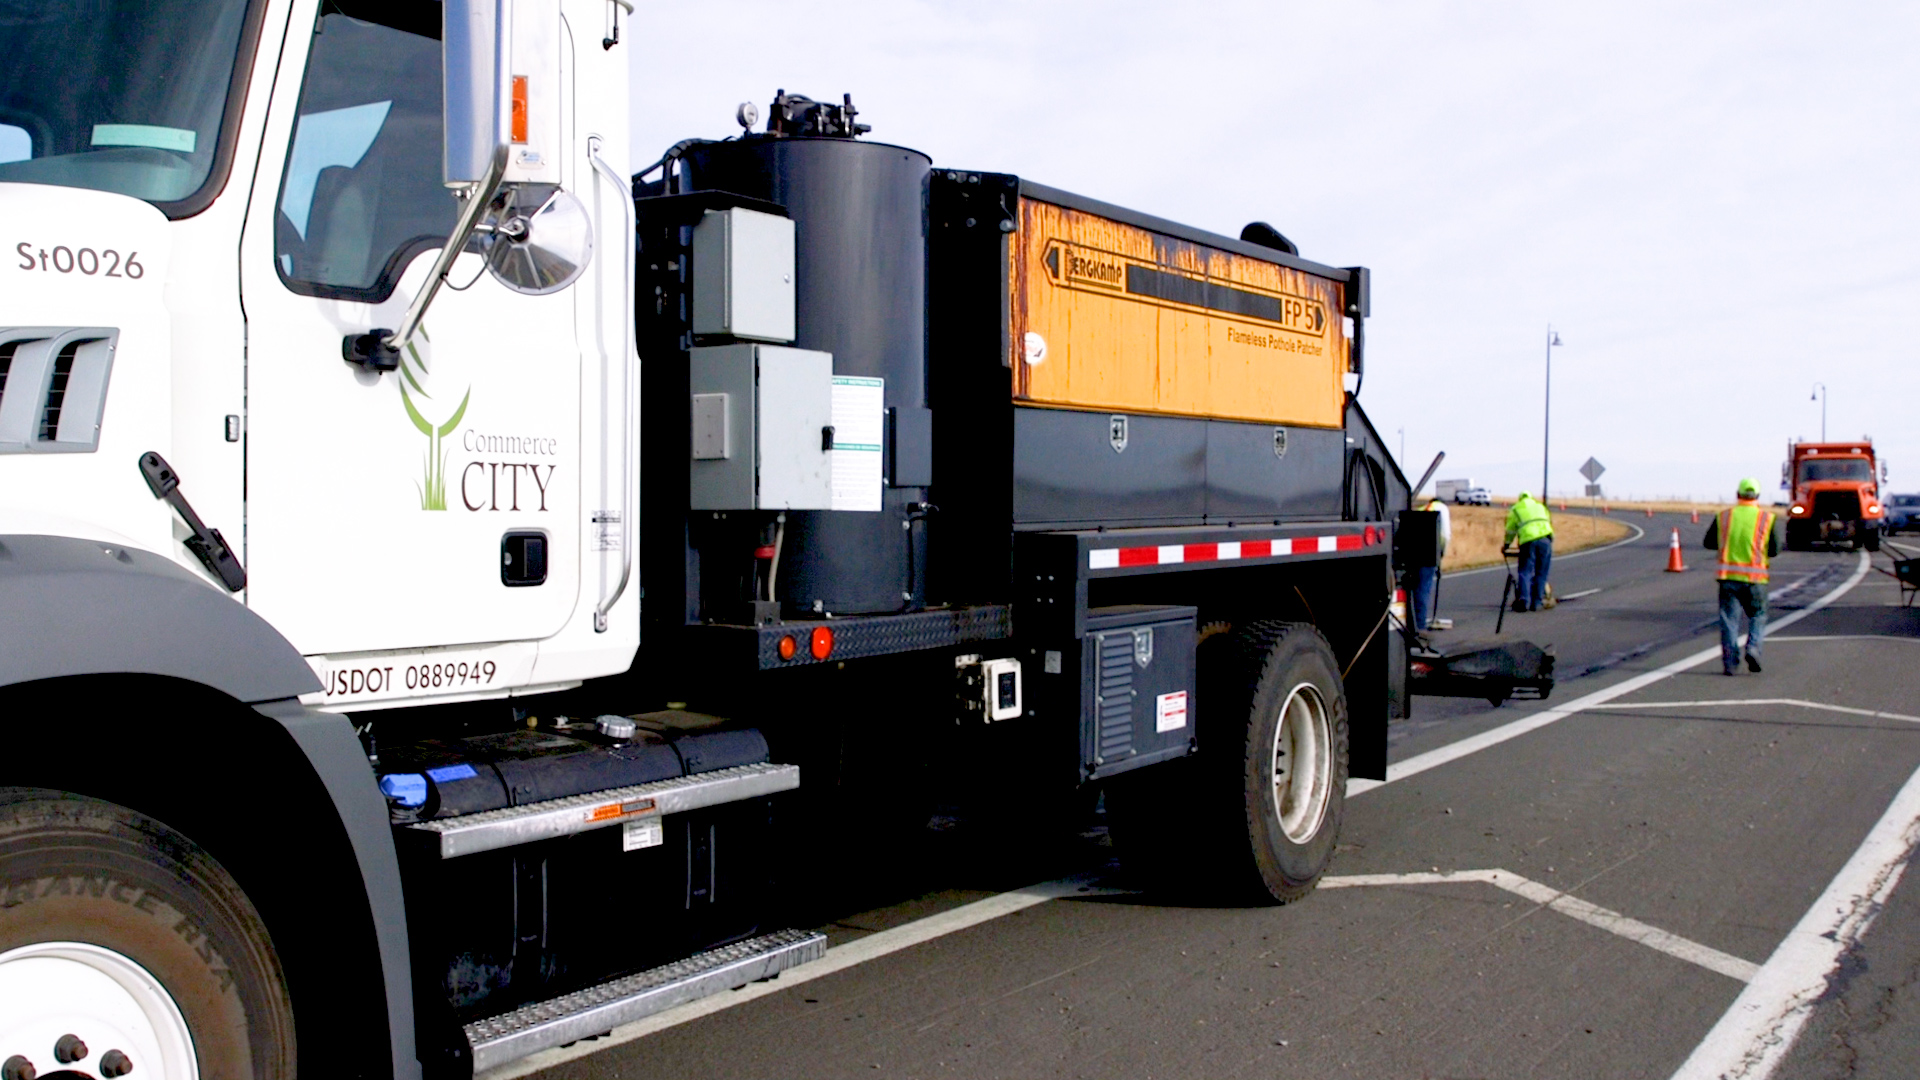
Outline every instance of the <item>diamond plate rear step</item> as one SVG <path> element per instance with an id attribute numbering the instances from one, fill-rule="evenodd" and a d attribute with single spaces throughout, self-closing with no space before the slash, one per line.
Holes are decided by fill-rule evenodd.
<path id="1" fill-rule="evenodd" d="M 798 788 L 800 782 L 798 766 L 774 764 L 753 764 L 699 773 L 683 777 L 413 824 L 406 827 L 437 845 L 438 856 L 444 859 L 578 833 L 636 820 L 766 796 Z"/>
<path id="2" fill-rule="evenodd" d="M 464 1031 L 471 1048 L 473 1071 L 480 1073 L 537 1052 L 599 1034 L 689 1002 L 748 985 L 824 955 L 827 938 L 816 931 L 784 930 L 701 953 L 686 959 L 465 1025 Z"/>

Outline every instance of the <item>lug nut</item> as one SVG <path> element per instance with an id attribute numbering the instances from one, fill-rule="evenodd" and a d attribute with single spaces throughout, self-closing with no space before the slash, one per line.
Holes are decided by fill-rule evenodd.
<path id="1" fill-rule="evenodd" d="M 0 1064 L 0 1080 L 35 1080 L 37 1071 L 30 1061 L 21 1055 L 12 1055 Z"/>
<path id="2" fill-rule="evenodd" d="M 109 1080 L 126 1075 L 133 1071 L 133 1065 L 130 1059 L 121 1051 L 117 1049 L 108 1051 L 102 1058 L 99 1065 L 99 1069 L 101 1076 Z"/>
<path id="3" fill-rule="evenodd" d="M 57 1062 L 64 1064 L 69 1064 L 83 1060 L 88 1056 L 88 1050 L 85 1043 L 76 1035 L 70 1033 L 63 1036 L 57 1041 L 53 1051 Z"/>

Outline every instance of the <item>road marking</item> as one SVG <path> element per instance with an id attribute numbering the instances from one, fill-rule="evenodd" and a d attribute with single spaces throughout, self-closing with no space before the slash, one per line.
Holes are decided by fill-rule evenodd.
<path id="1" fill-rule="evenodd" d="M 1920 644 L 1920 638 L 1892 635 L 1866 634 L 1854 634 L 1850 635 L 1794 635 L 1779 637 L 1768 635 L 1763 639 L 1768 643 L 1783 642 L 1833 641 L 1854 640 L 1881 640 L 1902 642 L 1912 644 Z"/>
<path id="2" fill-rule="evenodd" d="M 1797 699 L 1763 698 L 1759 699 L 1723 699 L 1688 701 L 1609 703 L 1593 706 L 1599 709 L 1643 709 L 1756 705 L 1779 705 L 1834 712 L 1865 717 L 1898 720 L 1920 724 L 1920 717 L 1903 714 L 1849 707 Z"/>
<path id="3" fill-rule="evenodd" d="M 1350 780 L 1346 792 L 1350 798 L 1473 754 L 1652 685 L 1720 656 L 1718 644 L 1653 670 L 1585 695 L 1563 706 L 1543 710 L 1498 727 L 1415 756 L 1389 766 L 1387 780 Z M 1847 580 L 1807 606 L 1772 623 L 1781 629 L 1805 618 L 1838 600 L 1864 578 L 1871 565 L 1867 554 L 1862 552 L 1856 569 Z"/>
<path id="4" fill-rule="evenodd" d="M 1693 963 L 1742 982 L 1750 982 L 1760 969 L 1760 965 L 1678 936 L 1509 871 L 1494 869 L 1431 873 L 1351 875 L 1322 878 L 1319 888 L 1439 884 L 1461 882 L 1486 883 L 1523 897 L 1539 905 L 1673 957 Z"/>
<path id="5" fill-rule="evenodd" d="M 966 929 L 1059 898 L 1077 895 L 1103 895 L 1117 892 L 1092 885 L 1093 876 L 1083 875 L 1046 882 L 993 896 L 864 937 L 827 950 L 821 959 L 785 971 L 775 979 L 678 1006 L 593 1039 L 541 1052 L 479 1075 L 480 1080 L 509 1080 L 598 1052 L 695 1019 L 764 997 L 960 930 Z"/>
<path id="6" fill-rule="evenodd" d="M 1920 770 L 1915 771 L 1844 867 L 1675 1074 L 1673 1080 L 1764 1080 L 1778 1069 L 1845 958 L 1870 927 L 1901 878 L 1920 838 Z"/>
<path id="7" fill-rule="evenodd" d="M 478 1080 L 510 1080 L 591 1054 L 857 965 L 873 959 L 1055 899 L 1075 895 L 1098 895 L 1114 891 L 1090 886 L 1088 877 L 1078 876 L 1040 883 L 991 897 L 827 950 L 821 959 L 784 972 L 777 979 L 683 1005 L 593 1039 L 545 1051 L 479 1075 Z M 1505 741 L 1650 684 L 1718 655 L 1718 646 L 1659 669 L 1586 696 L 1557 709 L 1544 711 L 1389 767 L 1388 781 L 1351 780 L 1347 792 L 1349 797 L 1407 777 Z M 1870 564 L 1863 551 L 1860 566 L 1848 580 L 1812 604 L 1773 623 L 1780 629 L 1834 602 L 1864 578 Z M 1603 551 L 1606 547 L 1573 553 L 1566 558 Z M 1608 546 L 1619 546 L 1645 535 L 1640 535 Z"/>
<path id="8" fill-rule="evenodd" d="M 1584 598 L 1605 591 L 1601 588 L 1593 588 L 1557 597 L 1557 602 L 1564 602 Z"/>
<path id="9" fill-rule="evenodd" d="M 1633 535 L 1599 547 L 1585 549 L 1565 554 L 1556 554 L 1552 557 L 1554 562 L 1595 554 L 1638 541 L 1646 536 L 1645 530 L 1628 522 L 1628 528 L 1635 530 Z M 1442 577 L 1460 577 L 1489 572 L 1501 569 L 1505 566 L 1504 562 L 1460 571 L 1443 573 Z"/>

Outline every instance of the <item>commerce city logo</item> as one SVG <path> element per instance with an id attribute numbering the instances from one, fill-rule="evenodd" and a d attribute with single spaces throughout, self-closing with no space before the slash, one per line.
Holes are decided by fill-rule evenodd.
<path id="1" fill-rule="evenodd" d="M 399 386 L 403 405 L 411 422 L 428 440 L 423 462 L 423 476 L 416 486 L 420 496 L 422 511 L 446 511 L 446 468 L 448 452 L 443 443 L 445 437 L 453 432 L 465 414 L 471 397 L 470 386 L 446 422 L 437 424 L 426 417 L 415 401 L 415 394 L 424 402 L 431 402 L 432 395 L 424 388 L 429 376 L 429 365 L 414 341 L 409 341 L 401 358 Z M 431 341 L 423 324 L 416 336 L 416 341 L 425 341 L 431 347 Z"/>

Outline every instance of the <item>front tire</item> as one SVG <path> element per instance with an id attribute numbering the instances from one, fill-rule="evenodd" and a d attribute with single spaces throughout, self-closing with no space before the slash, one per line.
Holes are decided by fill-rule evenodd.
<path id="1" fill-rule="evenodd" d="M 232 877 L 204 851 L 166 825 L 129 809 L 99 800 L 39 789 L 0 788 L 0 1062 L 20 1056 L 43 1076 L 70 1068 L 84 1075 L 277 1079 L 294 1077 L 294 1023 L 285 981 L 265 925 Z"/>

